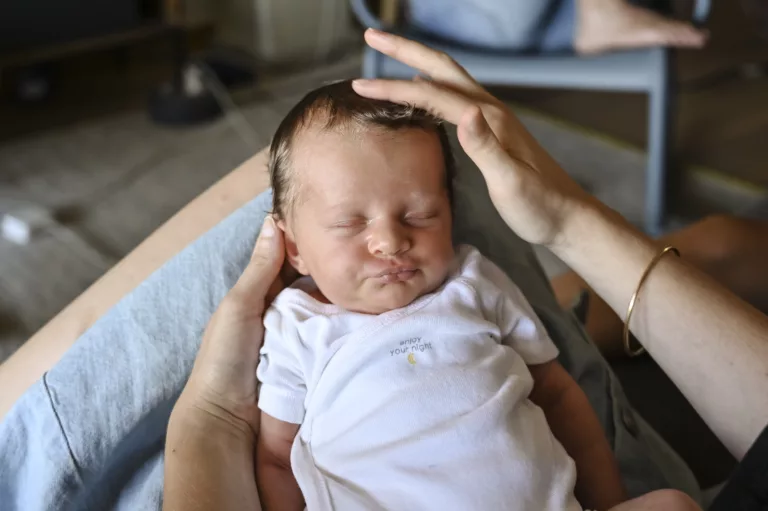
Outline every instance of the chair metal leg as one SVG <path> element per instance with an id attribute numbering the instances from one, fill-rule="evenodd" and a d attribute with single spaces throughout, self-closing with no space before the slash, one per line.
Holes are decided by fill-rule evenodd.
<path id="1" fill-rule="evenodd" d="M 380 74 L 381 70 L 380 70 L 382 55 L 378 52 L 370 48 L 365 48 L 363 57 L 362 70 L 362 78 L 369 79 L 378 78 Z"/>
<path id="2" fill-rule="evenodd" d="M 674 133 L 675 90 L 674 75 L 674 55 L 670 49 L 660 48 L 655 51 L 654 58 L 658 59 L 654 71 L 654 83 L 649 93 L 648 108 L 648 152 L 646 182 L 645 228 L 649 234 L 656 235 L 662 232 L 666 219 L 669 200 L 675 188 L 671 157 Z"/>

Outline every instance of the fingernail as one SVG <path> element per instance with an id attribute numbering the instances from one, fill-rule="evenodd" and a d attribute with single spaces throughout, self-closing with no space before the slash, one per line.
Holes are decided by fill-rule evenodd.
<path id="1" fill-rule="evenodd" d="M 366 36 L 369 41 L 375 42 L 379 50 L 388 50 L 394 48 L 391 36 L 387 33 L 373 28 L 369 28 L 366 33 Z"/>
<path id="2" fill-rule="evenodd" d="M 362 90 L 367 88 L 372 84 L 372 80 L 366 79 L 357 79 L 353 80 L 352 85 L 355 90 L 359 89 Z"/>
<path id="3" fill-rule="evenodd" d="M 276 232 L 276 227 L 273 219 L 271 215 L 266 217 L 266 218 L 262 226 L 261 233 L 261 237 L 266 239 L 273 238 Z"/>

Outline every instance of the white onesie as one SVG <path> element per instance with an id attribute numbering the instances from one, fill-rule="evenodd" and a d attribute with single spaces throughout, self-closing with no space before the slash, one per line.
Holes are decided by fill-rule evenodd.
<path id="1" fill-rule="evenodd" d="M 458 249 L 456 267 L 442 287 L 405 307 L 376 316 L 349 312 L 337 306 L 321 303 L 306 293 L 307 279 L 280 293 L 265 316 L 266 335 L 257 376 L 261 383 L 259 406 L 266 413 L 285 422 L 301 424 L 291 450 L 292 469 L 310 511 L 319 510 L 581 510 L 573 494 L 576 467 L 547 425 L 543 412 L 528 399 L 533 381 L 527 366 L 552 361 L 559 353 L 522 294 L 501 270 L 470 246 Z"/>

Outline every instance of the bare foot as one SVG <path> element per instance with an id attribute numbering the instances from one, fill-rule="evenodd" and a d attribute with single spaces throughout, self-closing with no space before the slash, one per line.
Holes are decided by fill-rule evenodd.
<path id="1" fill-rule="evenodd" d="M 577 7 L 578 13 L 576 34 L 574 45 L 577 52 L 583 54 L 599 53 L 610 50 L 639 48 L 655 46 L 665 46 L 699 48 L 703 46 L 707 38 L 707 32 L 697 29 L 689 23 L 669 19 L 652 11 L 629 4 L 624 0 L 578 0 Z"/>

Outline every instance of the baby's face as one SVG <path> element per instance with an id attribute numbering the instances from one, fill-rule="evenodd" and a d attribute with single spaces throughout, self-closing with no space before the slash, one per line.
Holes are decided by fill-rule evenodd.
<path id="1" fill-rule="evenodd" d="M 376 314 L 402 307 L 440 286 L 448 274 L 454 253 L 451 236 L 451 208 L 445 182 L 443 154 L 437 135 L 417 129 L 394 131 L 365 130 L 323 131 L 311 129 L 300 134 L 291 155 L 292 178 L 298 186 L 297 200 L 287 213 L 287 222 L 281 225 L 286 231 L 288 258 L 300 273 L 311 276 L 327 300 L 348 310 Z"/>

